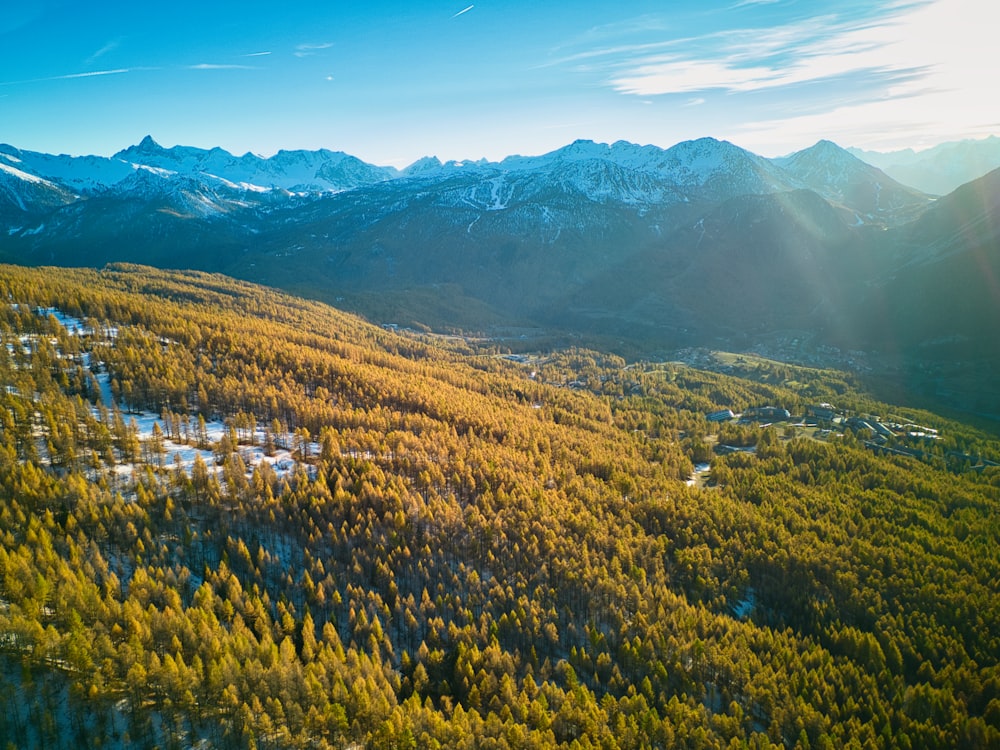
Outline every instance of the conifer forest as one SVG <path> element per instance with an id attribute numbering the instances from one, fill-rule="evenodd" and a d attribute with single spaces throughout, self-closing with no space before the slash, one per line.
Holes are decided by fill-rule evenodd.
<path id="1" fill-rule="evenodd" d="M 1000 440 L 994 426 L 882 401 L 855 375 L 734 355 L 719 367 L 625 359 L 580 347 L 548 347 L 375 326 L 327 306 L 221 276 L 118 264 L 95 270 L 0 266 L 0 748 L 328 749 L 333 748 L 1000 748 Z M 744 418 L 705 419 L 725 409 Z"/>

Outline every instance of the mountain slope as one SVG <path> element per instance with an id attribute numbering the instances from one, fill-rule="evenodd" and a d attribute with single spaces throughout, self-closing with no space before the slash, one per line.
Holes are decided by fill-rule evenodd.
<path id="1" fill-rule="evenodd" d="M 280 151 L 269 159 L 249 154 L 237 157 L 220 148 L 204 149 L 181 146 L 166 149 L 147 136 L 140 143 L 122 150 L 111 157 L 51 155 L 19 150 L 9 145 L 0 145 L 0 163 L 19 165 L 21 169 L 83 195 L 98 195 L 127 179 L 140 170 L 151 171 L 163 177 L 201 181 L 213 187 L 227 187 L 248 192 L 282 191 L 312 193 L 337 192 L 398 177 L 397 170 L 371 165 L 344 153 L 325 150 L 313 151 Z"/>
<path id="2" fill-rule="evenodd" d="M 575 347 L 513 361 L 473 342 L 386 331 L 337 310 L 217 275 L 118 265 L 101 270 L 0 267 L 0 683 L 4 700 L 0 732 L 10 746 L 126 745 L 132 747 L 451 748 L 711 747 L 995 747 L 1000 741 L 997 687 L 1000 623 L 999 443 L 996 437 L 934 414 L 876 402 L 848 375 L 733 356 L 736 378 L 671 362 L 637 364 Z M 819 401 L 845 411 L 883 414 L 896 433 L 884 447 L 845 426 L 710 424 L 703 415 L 711 410 L 810 404 Z M 821 198 L 796 193 L 784 208 L 825 223 Z M 738 220 L 738 202 L 718 216 L 718 224 Z M 694 456 L 709 466 L 692 478 Z"/>
<path id="3" fill-rule="evenodd" d="M 940 199 L 920 218 L 894 235 L 894 262 L 891 276 L 882 279 L 872 292 L 875 298 L 870 304 L 879 308 L 892 331 L 886 334 L 896 345 L 959 358 L 1000 355 L 1000 343 L 994 335 L 982 335 L 1000 319 L 1000 168 Z"/>
<path id="4" fill-rule="evenodd" d="M 857 233 L 843 221 L 842 214 L 812 191 L 803 190 L 786 193 L 732 198 L 704 216 L 628 258 L 604 276 L 578 289 L 559 304 L 564 313 L 552 312 L 565 325 L 578 330 L 594 326 L 610 328 L 617 336 L 629 335 L 681 345 L 722 339 L 745 346 L 756 335 L 783 330 L 823 331 L 853 293 L 852 289 L 869 262 Z"/>
<path id="5" fill-rule="evenodd" d="M 885 153 L 851 149 L 852 153 L 870 164 L 879 167 L 899 181 L 930 194 L 943 195 L 950 193 L 961 185 L 979 178 L 1000 166 L 1000 137 L 993 136 L 980 140 L 967 140 L 942 144 L 917 152 L 910 149 Z"/>
<path id="6" fill-rule="evenodd" d="M 96 265 L 116 259 L 153 264 L 193 262 L 196 267 L 226 272 L 328 299 L 346 298 L 363 310 L 373 294 L 391 293 L 420 300 L 404 321 L 468 326 L 470 320 L 428 318 L 429 290 L 445 286 L 457 295 L 451 310 L 482 305 L 502 317 L 527 321 L 565 295 L 567 285 L 588 284 L 628 257 L 726 199 L 749 193 L 768 193 L 797 189 L 802 184 L 772 163 L 731 144 L 706 138 L 664 149 L 621 142 L 611 145 L 580 141 L 540 157 L 511 157 L 500 163 L 475 162 L 442 164 L 430 159 L 394 176 L 332 152 L 283 152 L 265 162 L 249 155 L 237 158 L 219 149 L 163 148 L 149 138 L 99 164 L 118 180 L 76 204 L 47 217 L 43 233 L 15 232 L 11 243 L 0 243 L 8 258 L 31 262 L 82 262 Z M 32 156 L 35 164 L 53 174 L 60 163 L 65 174 L 94 164 Z M 284 188 L 261 188 L 279 171 Z M 129 166 L 123 178 L 108 165 Z M 304 186 L 310 189 L 303 196 L 287 192 Z M 323 178 L 325 187 L 301 182 Z"/>
<path id="7" fill-rule="evenodd" d="M 810 188 L 831 202 L 847 209 L 856 223 L 890 226 L 900 225 L 916 218 L 929 205 L 930 197 L 900 183 L 831 142 L 823 140 L 809 148 L 773 161 Z"/>
<path id="8" fill-rule="evenodd" d="M 714 202 L 738 195 L 780 192 L 803 186 L 769 161 L 727 142 L 709 138 L 680 143 L 666 150 L 620 141 L 610 145 L 581 140 L 540 157 L 507 157 L 498 166 L 505 172 L 544 172 L 581 185 L 580 191 L 592 200 L 611 198 L 621 203 L 680 201 Z M 633 180 L 640 181 L 646 190 L 614 190 L 614 181 L 601 181 L 610 169 L 612 174 L 631 175 Z"/>
<path id="9" fill-rule="evenodd" d="M 122 162 L 162 169 L 182 175 L 215 179 L 248 189 L 281 189 L 293 192 L 337 192 L 397 177 L 397 172 L 390 168 L 375 167 L 342 152 L 320 151 L 280 151 L 272 157 L 266 159 L 250 153 L 237 157 L 220 148 L 208 150 L 178 146 L 166 150 L 148 136 L 139 144 L 120 151 L 113 158 Z"/>
<path id="10" fill-rule="evenodd" d="M 75 201 L 77 196 L 57 184 L 21 169 L 19 160 L 3 153 L 0 157 L 0 216 L 12 224 L 23 222 L 25 218 L 42 214 Z M 14 227 L 9 225 L 4 227 L 9 235 Z"/>
<path id="11" fill-rule="evenodd" d="M 131 176 L 137 168 L 133 165 L 116 159 L 96 156 L 87 156 L 75 157 L 64 155 L 53 155 L 21 150 L 5 144 L 0 144 L 0 165 L 5 163 L 14 165 L 36 176 L 59 185 L 68 191 L 78 195 L 88 195 L 98 193 Z"/>
<path id="12" fill-rule="evenodd" d="M 295 211 L 297 245 L 292 263 L 282 250 L 250 252 L 236 273 L 256 279 L 280 278 L 281 286 L 296 284 L 297 269 L 310 266 L 309 279 L 292 288 L 354 301 L 359 292 L 387 291 L 420 296 L 430 285 L 448 285 L 512 320 L 547 325 L 559 316 L 556 308 L 571 289 L 604 281 L 612 269 L 724 200 L 750 192 L 774 193 L 800 184 L 772 164 L 728 143 L 705 139 L 664 150 L 621 143 L 610 146 L 581 141 L 541 157 L 511 157 L 498 164 L 444 165 L 420 176 L 377 185 L 325 199 Z M 257 247 L 263 248 L 272 238 L 262 237 Z"/>
<path id="13" fill-rule="evenodd" d="M 494 330 L 513 325 L 567 331 L 575 335 L 609 334 L 629 350 L 658 351 L 682 344 L 725 341 L 742 347 L 775 330 L 808 330 L 821 344 L 881 349 L 890 341 L 919 357 L 924 343 L 915 330 L 896 336 L 898 324 L 875 310 L 880 294 L 904 311 L 909 299 L 938 299 L 956 309 L 972 304 L 934 286 L 949 276 L 948 255 L 969 259 L 968 248 L 990 249 L 996 242 L 994 215 L 971 199 L 932 203 L 826 141 L 782 160 L 766 160 L 724 141 L 705 138 L 664 149 L 621 142 L 607 145 L 582 140 L 540 156 L 511 156 L 500 162 L 422 160 L 404 171 L 383 170 L 334 152 L 281 152 L 270 159 L 185 147 L 163 148 L 148 138 L 108 159 L 47 156 L 0 146 L 0 184 L 6 186 L 0 256 L 14 263 L 100 266 L 120 261 L 221 272 L 339 304 L 381 322 L 445 329 Z M 996 186 L 986 183 L 969 194 L 986 201 Z M 900 221 L 923 213 L 923 219 L 899 227 Z M 905 269 L 925 264 L 936 273 Z M 924 321 L 924 311 L 902 318 Z M 982 316 L 992 310 L 976 302 Z"/>
<path id="14" fill-rule="evenodd" d="M 856 302 L 844 311 L 844 319 L 852 321 L 854 347 L 878 352 L 877 359 L 897 390 L 909 392 L 912 397 L 1000 421 L 1000 383 L 995 376 L 1000 369 L 1000 341 L 995 334 L 1000 311 L 1000 169 L 938 200 L 920 219 L 882 238 L 869 238 L 871 250 L 890 256 L 886 264 L 866 281 Z"/>

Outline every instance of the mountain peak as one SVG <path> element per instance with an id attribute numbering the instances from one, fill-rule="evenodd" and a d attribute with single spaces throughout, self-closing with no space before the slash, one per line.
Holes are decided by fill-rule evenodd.
<path id="1" fill-rule="evenodd" d="M 821 139 L 811 148 L 818 149 L 834 149 L 839 151 L 844 150 L 839 145 L 832 141 L 828 139 Z"/>
<path id="2" fill-rule="evenodd" d="M 810 147 L 773 161 L 790 174 L 831 202 L 853 213 L 857 223 L 870 222 L 885 225 L 894 225 L 909 221 L 926 207 L 929 197 L 895 181 L 879 169 L 865 162 L 832 141 L 822 139 Z"/>
<path id="3" fill-rule="evenodd" d="M 577 139 L 570 144 L 551 153 L 551 155 L 560 158 L 569 158 L 573 159 L 584 158 L 606 158 L 610 151 L 609 145 L 586 139 Z"/>
<path id="4" fill-rule="evenodd" d="M 415 175 L 435 170 L 440 169 L 443 165 L 439 158 L 435 156 L 426 156 L 419 159 L 403 169 L 401 173 L 407 176 Z"/>
<path id="5" fill-rule="evenodd" d="M 137 149 L 146 152 L 155 152 L 164 150 L 163 147 L 154 140 L 151 135 L 147 134 L 140 142 L 137 146 Z"/>
<path id="6" fill-rule="evenodd" d="M 128 161 L 137 161 L 141 162 L 146 159 L 163 156 L 169 154 L 171 150 L 166 149 L 153 139 L 151 135 L 146 135 L 138 144 L 130 146 L 116 153 L 112 158 Z"/>
<path id="7" fill-rule="evenodd" d="M 837 164 L 841 167 L 857 171 L 870 171 L 871 167 L 846 149 L 829 140 L 821 139 L 811 146 L 783 157 L 773 159 L 773 161 L 794 174 L 809 169 L 814 169 L 821 165 Z"/>
<path id="8" fill-rule="evenodd" d="M 821 139 L 812 146 L 797 153 L 800 154 L 810 154 L 827 158 L 835 158 L 844 159 L 851 162 L 858 161 L 862 161 L 847 150 L 831 140 Z"/>

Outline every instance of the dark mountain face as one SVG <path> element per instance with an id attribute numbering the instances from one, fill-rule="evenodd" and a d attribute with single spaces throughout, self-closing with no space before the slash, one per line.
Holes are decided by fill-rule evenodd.
<path id="1" fill-rule="evenodd" d="M 942 259 L 971 247 L 996 246 L 1000 240 L 1000 168 L 981 178 L 960 187 L 950 194 L 940 199 L 902 233 L 905 246 L 915 249 L 912 260 L 923 261 Z"/>
<path id="2" fill-rule="evenodd" d="M 850 329 L 849 346 L 870 352 L 896 387 L 920 398 L 1000 420 L 1000 341 L 995 332 L 1000 319 L 1000 170 L 940 198 L 917 220 L 897 230 L 865 235 L 861 251 L 879 259 L 859 288 L 852 304 L 842 307 L 838 317 Z"/>
<path id="3" fill-rule="evenodd" d="M 877 168 L 862 161 L 830 141 L 821 141 L 811 147 L 775 161 L 787 171 L 843 211 L 848 222 L 859 225 L 897 226 L 912 220 L 926 208 L 931 200 L 930 196 L 899 183 Z"/>
<path id="4" fill-rule="evenodd" d="M 659 336 L 679 344 L 708 339 L 743 342 L 763 332 L 825 329 L 832 314 L 854 297 L 859 271 L 866 266 L 864 244 L 856 231 L 845 224 L 837 210 L 814 193 L 806 190 L 774 195 L 736 197 L 623 261 L 604 277 L 572 292 L 564 302 L 565 320 L 584 327 L 589 319 L 610 327 L 614 319 L 616 336 L 643 330 L 648 337 L 658 328 Z"/>
<path id="5" fill-rule="evenodd" d="M 438 181 L 408 180 L 332 196 L 298 209 L 278 212 L 267 217 L 274 231 L 263 231 L 253 251 L 246 254 L 239 272 L 251 278 L 279 278 L 281 285 L 302 282 L 303 263 L 309 266 L 308 280 L 316 291 L 341 298 L 373 291 L 403 294 L 449 284 L 507 317 L 525 321 L 560 297 L 566 286 L 599 278 L 620 261 L 697 214 L 697 208 L 685 203 L 634 206 L 614 200 L 589 200 L 578 182 L 567 179 L 564 172 L 552 179 L 496 173 L 458 174 Z M 619 171 L 608 167 L 592 179 L 623 177 Z"/>
<path id="6" fill-rule="evenodd" d="M 941 199 L 914 222 L 893 235 L 891 274 L 874 283 L 866 305 L 870 316 L 878 325 L 870 327 L 870 333 L 888 343 L 935 358 L 964 358 L 1000 355 L 1000 339 L 991 333 L 1000 320 L 1000 169 L 962 187 Z"/>

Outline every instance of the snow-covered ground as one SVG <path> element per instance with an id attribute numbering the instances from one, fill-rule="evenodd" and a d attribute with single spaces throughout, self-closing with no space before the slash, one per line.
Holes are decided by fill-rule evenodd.
<path id="1" fill-rule="evenodd" d="M 67 331 L 70 336 L 80 335 L 89 335 L 93 334 L 93 330 L 85 325 L 81 319 L 68 315 L 56 308 L 50 307 L 48 308 L 39 308 L 36 312 L 40 315 L 45 316 L 52 315 Z"/>
<path id="2" fill-rule="evenodd" d="M 263 429 L 258 429 L 255 434 L 255 445 L 239 445 L 236 451 L 247 468 L 247 476 L 251 476 L 254 468 L 263 463 L 269 463 L 279 478 L 291 476 L 294 472 L 298 462 L 293 458 L 291 451 L 278 447 L 272 456 L 267 456 L 264 451 L 265 433 Z M 222 468 L 215 465 L 215 453 L 211 450 L 200 449 L 194 446 L 168 439 L 163 440 L 164 454 L 163 465 L 168 468 L 176 467 L 177 461 L 189 476 L 199 455 L 210 471 L 222 472 Z M 162 435 L 167 435 L 167 428 L 159 416 L 150 412 L 140 412 L 129 416 L 135 423 L 140 441 L 147 441 L 152 437 L 154 425 L 158 424 Z M 205 432 L 210 442 L 214 444 L 219 442 L 227 431 L 226 424 L 217 420 L 207 420 L 205 424 Z M 318 444 L 311 444 L 310 449 L 314 456 L 319 452 Z M 126 472 L 132 469 L 126 465 L 122 467 Z"/>
<path id="3" fill-rule="evenodd" d="M 697 486 L 704 476 L 709 472 L 711 467 L 709 463 L 697 463 L 694 467 L 694 471 L 686 483 L 689 486 Z"/>
<path id="4" fill-rule="evenodd" d="M 755 604 L 755 593 L 752 588 L 747 590 L 745 597 L 733 606 L 733 615 L 738 619 L 744 619 L 750 615 L 754 608 Z"/>
<path id="5" fill-rule="evenodd" d="M 152 412 L 142 412 L 122 413 L 126 422 L 134 422 L 137 436 L 141 442 L 150 441 L 157 423 L 163 437 L 163 466 L 170 469 L 179 465 L 190 476 L 197 457 L 201 457 L 210 472 L 221 473 L 223 468 L 216 466 L 214 450 L 201 449 L 184 442 L 179 442 L 165 437 L 170 431 L 159 415 Z M 266 456 L 263 448 L 266 438 L 264 427 L 260 427 L 255 430 L 253 445 L 241 445 L 236 448 L 247 469 L 247 477 L 251 476 L 255 468 L 262 463 L 269 463 L 279 478 L 288 477 L 294 473 L 298 463 L 290 451 L 284 448 L 277 448 L 272 456 Z M 88 335 L 94 332 L 83 321 L 56 308 L 37 308 L 36 314 L 54 317 L 71 335 Z M 100 389 L 101 401 L 108 410 L 113 409 L 114 405 L 110 375 L 107 371 L 93 373 Z M 204 433 L 209 443 L 217 444 L 229 430 L 222 420 L 206 420 Z M 137 466 L 127 463 L 115 466 L 115 473 L 122 477 L 131 476 Z M 321 446 L 313 441 L 309 446 L 310 455 L 318 455 Z M 89 353 L 83 356 L 83 364 L 93 372 L 91 359 Z M 191 433 L 198 429 L 197 417 L 191 417 Z M 275 436 L 280 442 L 284 436 Z M 95 406 L 95 416 L 99 412 Z"/>

